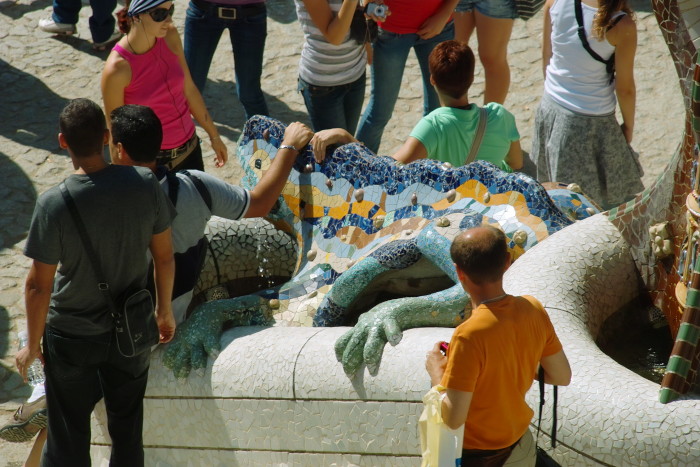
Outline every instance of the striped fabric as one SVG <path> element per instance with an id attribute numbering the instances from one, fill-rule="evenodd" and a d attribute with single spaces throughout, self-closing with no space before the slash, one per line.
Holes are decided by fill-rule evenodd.
<path id="1" fill-rule="evenodd" d="M 159 5 L 169 0 L 132 0 L 129 6 L 127 14 L 128 16 L 132 17 L 154 8 Z"/>
<path id="2" fill-rule="evenodd" d="M 542 7 L 545 0 L 515 0 L 516 10 L 519 17 L 524 20 L 527 20 L 534 16 Z"/>
<path id="3" fill-rule="evenodd" d="M 305 42 L 303 46 L 299 68 L 299 76 L 307 83 L 318 86 L 336 86 L 351 83 L 360 78 L 365 71 L 367 60 L 364 46 L 349 38 L 349 32 L 341 44 L 337 46 L 329 43 L 313 22 L 302 0 L 295 0 L 298 19 L 305 37 Z M 342 0 L 328 0 L 332 10 L 337 14 L 342 4 Z"/>

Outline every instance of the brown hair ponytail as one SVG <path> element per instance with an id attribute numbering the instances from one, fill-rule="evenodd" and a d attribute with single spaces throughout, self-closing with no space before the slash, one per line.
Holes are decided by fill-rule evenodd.
<path id="1" fill-rule="evenodd" d="M 124 8 L 123 8 L 116 13 L 117 23 L 118 28 L 122 33 L 126 34 L 129 32 L 133 19 L 127 15 L 128 10 L 131 0 L 126 0 Z"/>
<path id="2" fill-rule="evenodd" d="M 632 18 L 634 17 L 634 13 L 628 5 L 626 0 L 599 0 L 599 5 L 598 10 L 594 17 L 593 21 L 592 36 L 599 40 L 603 40 L 607 31 L 612 25 L 613 16 L 616 12 L 621 11 L 625 12 Z"/>

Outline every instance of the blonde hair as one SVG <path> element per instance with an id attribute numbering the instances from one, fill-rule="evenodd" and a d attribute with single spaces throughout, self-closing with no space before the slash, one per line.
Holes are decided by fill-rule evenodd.
<path id="1" fill-rule="evenodd" d="M 603 40 L 608 29 L 612 26 L 613 14 L 618 11 L 622 11 L 629 15 L 634 20 L 634 13 L 629 6 L 626 0 L 599 0 L 599 6 L 593 20 L 592 36 L 599 40 Z"/>

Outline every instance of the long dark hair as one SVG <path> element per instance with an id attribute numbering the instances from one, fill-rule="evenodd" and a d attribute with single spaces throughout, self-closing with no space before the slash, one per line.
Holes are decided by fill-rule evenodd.
<path id="1" fill-rule="evenodd" d="M 599 0 L 599 5 L 598 10 L 594 17 L 593 21 L 592 36 L 599 40 L 603 40 L 608 29 L 612 26 L 613 14 L 618 11 L 622 11 L 628 14 L 634 20 L 634 14 L 628 4 L 627 0 Z"/>

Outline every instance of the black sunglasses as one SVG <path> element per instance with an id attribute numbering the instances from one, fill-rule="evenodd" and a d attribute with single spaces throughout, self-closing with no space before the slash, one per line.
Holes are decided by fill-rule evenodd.
<path id="1" fill-rule="evenodd" d="M 165 21 L 168 16 L 172 16 L 174 12 L 174 4 L 167 8 L 158 8 L 148 11 L 148 13 L 152 19 L 156 22 L 161 22 Z"/>

